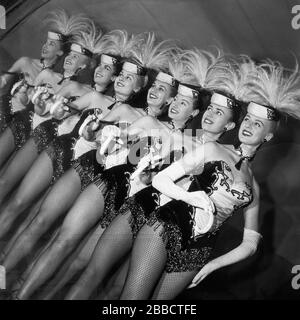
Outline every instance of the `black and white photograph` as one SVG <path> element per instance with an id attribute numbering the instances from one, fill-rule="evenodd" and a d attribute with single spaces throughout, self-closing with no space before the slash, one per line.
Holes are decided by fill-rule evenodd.
<path id="1" fill-rule="evenodd" d="M 99 318 L 118 316 L 129 318 L 145 315 L 184 315 L 191 319 L 207 301 L 300 300 L 300 0 L 0 0 L 0 305 L 8 300 L 97 300 Z M 142 310 L 134 305 L 140 300 L 153 301 Z"/>

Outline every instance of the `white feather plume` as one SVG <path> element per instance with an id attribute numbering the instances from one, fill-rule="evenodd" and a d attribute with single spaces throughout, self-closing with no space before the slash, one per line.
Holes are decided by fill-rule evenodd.
<path id="1" fill-rule="evenodd" d="M 145 67 L 154 69 L 159 70 L 168 70 L 168 62 L 170 58 L 170 53 L 177 49 L 172 40 L 157 41 L 153 32 L 147 32 L 137 35 L 138 38 L 142 40 L 142 45 L 136 48 L 136 56 L 139 62 Z"/>
<path id="2" fill-rule="evenodd" d="M 194 75 L 188 70 L 187 65 L 185 59 L 183 59 L 183 50 L 177 47 L 175 47 L 170 53 L 169 55 L 168 68 L 169 73 L 178 81 L 182 83 L 194 84 L 197 85 L 197 81 L 195 79 Z"/>
<path id="3" fill-rule="evenodd" d="M 77 36 L 75 41 L 82 46 L 90 51 L 94 54 L 100 54 L 104 52 L 107 45 L 107 41 L 105 41 L 103 33 L 99 28 L 98 30 L 96 26 L 93 22 L 89 31 L 90 32 L 80 32 L 79 36 L 78 37 Z"/>
<path id="4" fill-rule="evenodd" d="M 49 24 L 49 27 L 55 31 L 60 33 L 66 36 L 71 36 L 75 37 L 80 36 L 80 32 L 89 32 L 92 24 L 92 20 L 83 14 L 78 14 L 70 15 L 63 9 L 57 9 L 57 10 L 50 12 L 46 18 L 45 23 Z"/>
<path id="5" fill-rule="evenodd" d="M 252 89 L 262 103 L 274 107 L 280 112 L 288 114 L 293 117 L 300 119 L 300 81 L 299 66 L 297 62 L 293 71 L 292 72 L 285 70 L 281 63 L 267 60 L 256 67 L 256 73 L 253 75 L 251 83 Z"/>
<path id="6" fill-rule="evenodd" d="M 195 48 L 190 50 L 184 50 L 182 57 L 187 68 L 188 73 L 194 76 L 195 80 L 195 84 L 208 89 L 212 86 L 215 81 L 216 69 L 213 73 L 213 67 L 219 62 L 222 57 L 220 50 L 218 50 L 214 53 L 204 50 L 200 50 Z"/>
<path id="7" fill-rule="evenodd" d="M 136 51 L 138 46 L 141 45 L 142 40 L 137 37 L 138 36 L 133 35 L 129 35 L 127 31 L 125 30 L 112 30 L 103 36 L 103 40 L 106 42 L 107 46 L 105 50 L 108 53 L 126 58 L 137 58 Z"/>
<path id="8" fill-rule="evenodd" d="M 212 71 L 213 79 L 210 84 L 211 89 L 217 89 L 225 92 L 233 96 L 238 100 L 242 101 L 247 102 L 253 99 L 254 95 L 251 84 L 251 80 L 256 72 L 255 64 L 251 58 L 245 55 L 239 55 L 241 56 L 233 57 L 229 56 L 222 59 L 214 66 Z"/>

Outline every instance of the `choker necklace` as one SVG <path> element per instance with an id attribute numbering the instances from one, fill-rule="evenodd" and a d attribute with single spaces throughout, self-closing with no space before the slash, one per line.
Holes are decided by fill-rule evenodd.
<path id="1" fill-rule="evenodd" d="M 107 109 L 112 110 L 113 107 L 118 104 L 126 103 L 128 100 L 122 101 L 116 99 L 116 96 L 113 96 L 114 102 L 108 107 L 107 108 Z"/>
<path id="2" fill-rule="evenodd" d="M 250 156 L 246 155 L 243 155 L 243 151 L 240 144 L 239 145 L 235 145 L 234 147 L 235 151 L 237 151 L 240 157 L 241 157 L 239 161 L 235 164 L 235 168 L 238 170 L 240 170 L 241 166 L 243 162 L 243 161 L 247 161 L 251 162 L 254 158 L 256 153 L 254 153 L 254 154 Z"/>
<path id="3" fill-rule="evenodd" d="M 63 75 L 62 79 L 58 82 L 57 83 L 58 85 L 62 84 L 63 81 L 67 79 L 74 80 L 76 80 L 77 76 L 75 74 L 73 75 L 64 77 L 66 76 Z"/>
<path id="4" fill-rule="evenodd" d="M 169 126 L 170 124 L 172 128 L 171 127 L 171 131 L 178 131 L 183 132 L 185 129 L 187 125 L 186 123 L 182 128 L 176 128 L 173 120 L 169 120 L 168 122 Z"/>
<path id="5" fill-rule="evenodd" d="M 53 69 L 55 65 L 55 63 L 51 65 L 47 66 L 45 65 L 43 57 L 42 59 L 41 57 L 40 62 L 42 65 L 42 70 L 40 71 L 42 71 L 46 69 Z"/>

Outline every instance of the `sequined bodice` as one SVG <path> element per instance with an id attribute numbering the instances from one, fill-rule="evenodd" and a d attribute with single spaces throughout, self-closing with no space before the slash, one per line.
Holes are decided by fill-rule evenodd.
<path id="1" fill-rule="evenodd" d="M 224 161 L 213 161 L 205 163 L 203 172 L 201 174 L 193 176 L 193 180 L 189 188 L 189 191 L 195 191 L 202 190 L 206 192 L 214 203 L 216 208 L 216 220 L 214 225 L 214 229 L 219 227 L 223 222 L 237 210 L 250 204 L 253 198 L 252 189 L 250 185 L 239 176 L 233 172 L 229 165 Z"/>

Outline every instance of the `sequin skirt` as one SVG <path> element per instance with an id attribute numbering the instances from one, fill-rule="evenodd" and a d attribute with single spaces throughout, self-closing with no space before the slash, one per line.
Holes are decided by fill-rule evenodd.
<path id="1" fill-rule="evenodd" d="M 163 226 L 163 231 L 161 231 L 160 235 L 166 244 L 167 256 L 167 261 L 165 271 L 169 273 L 174 272 L 179 272 L 194 271 L 203 267 L 208 261 L 215 244 L 218 231 L 211 233 L 207 233 L 201 236 L 193 237 L 192 229 L 193 223 L 192 214 L 193 216 L 193 207 L 182 201 L 172 200 L 151 214 L 146 224 L 156 229 L 161 226 Z"/>
<path id="2" fill-rule="evenodd" d="M 10 122 L 12 119 L 12 115 L 8 114 L 5 113 L 0 111 L 0 134 L 4 132 L 7 127 L 8 127 Z"/>
<path id="3" fill-rule="evenodd" d="M 30 137 L 32 132 L 32 124 L 33 112 L 28 110 L 20 110 L 22 111 L 18 111 L 13 114 L 12 119 L 9 125 L 8 126 L 11 130 L 13 134 L 14 138 L 15 145 L 17 150 L 21 148 L 26 142 Z"/>
<path id="4" fill-rule="evenodd" d="M 11 109 L 11 103 L 6 96 L 1 96 L 0 94 L 0 134 L 5 131 L 5 129 L 10 125 L 8 124 L 12 121 L 13 115 Z"/>
<path id="5" fill-rule="evenodd" d="M 61 122 L 61 120 L 58 120 L 53 118 L 39 124 L 33 131 L 31 135 L 36 146 L 39 154 L 47 148 L 57 135 L 57 132 L 58 126 Z"/>
<path id="6" fill-rule="evenodd" d="M 116 216 L 120 207 L 128 196 L 130 189 L 130 174 L 135 170 L 135 166 L 129 163 L 127 164 L 119 165 L 103 171 L 103 173 L 92 182 L 98 187 L 105 199 L 104 211 L 100 221 L 102 228 L 106 228 Z"/>
<path id="7" fill-rule="evenodd" d="M 80 178 L 81 184 L 81 191 L 82 191 L 97 177 L 103 172 L 104 168 L 102 165 L 97 162 L 96 155 L 97 150 L 90 150 L 90 151 L 84 154 L 77 159 L 73 161 L 72 168 L 76 171 Z"/>
<path id="8" fill-rule="evenodd" d="M 132 196 L 125 200 L 123 204 L 120 208 L 118 214 L 126 215 L 130 212 L 129 216 L 128 221 L 130 225 L 133 237 L 136 238 L 137 234 L 145 223 L 147 222 L 152 212 L 159 208 L 159 192 L 154 187 L 150 186 L 143 189 Z"/>
<path id="9" fill-rule="evenodd" d="M 54 138 L 53 140 L 45 150 L 45 151 L 51 160 L 53 169 L 52 184 L 59 178 L 72 166 L 74 153 L 73 151 L 73 147 L 77 140 L 71 135 L 67 134 Z"/>

